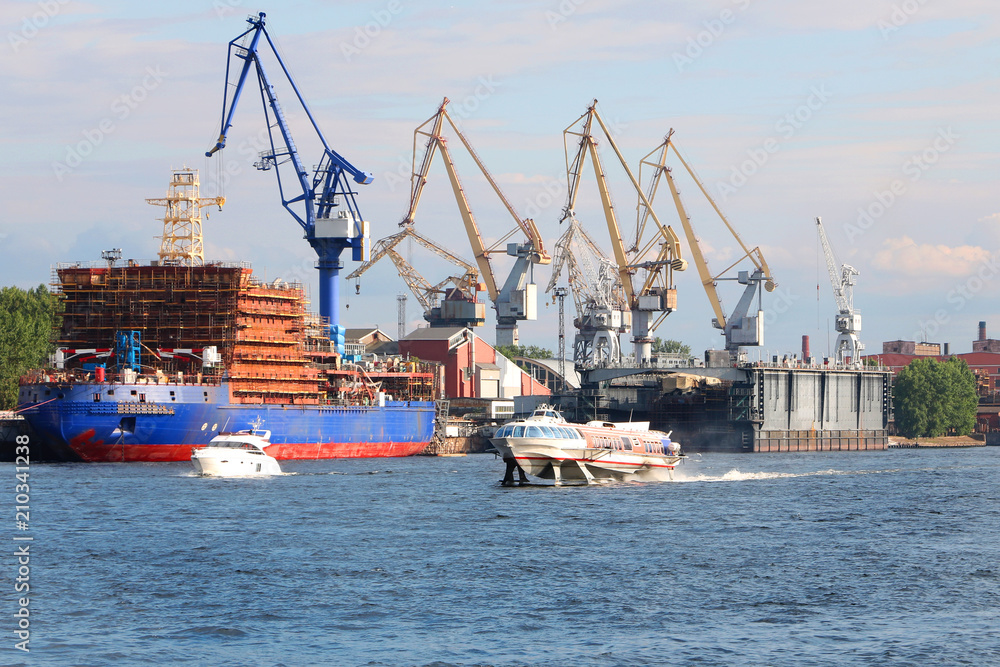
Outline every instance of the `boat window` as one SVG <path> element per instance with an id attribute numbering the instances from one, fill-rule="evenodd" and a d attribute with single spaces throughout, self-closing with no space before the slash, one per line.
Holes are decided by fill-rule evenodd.
<path id="1" fill-rule="evenodd" d="M 567 439 L 571 437 L 569 432 L 567 428 L 561 427 L 554 427 L 554 430 L 558 433 L 560 438 Z"/>
<path id="2" fill-rule="evenodd" d="M 630 439 L 622 435 L 621 440 L 624 450 L 628 451 L 632 451 L 632 444 Z"/>
<path id="3" fill-rule="evenodd" d="M 545 416 L 550 418 L 555 419 L 556 417 L 555 413 L 551 411 L 546 411 L 545 414 Z"/>
<path id="4" fill-rule="evenodd" d="M 545 426 L 541 426 L 542 431 L 545 437 L 551 439 L 557 437 L 553 432 L 552 428 Z"/>
<path id="5" fill-rule="evenodd" d="M 539 438 L 543 437 L 542 431 L 539 427 L 535 426 L 528 426 L 526 429 L 526 437 L 532 437 Z"/>
<path id="6" fill-rule="evenodd" d="M 513 437 L 523 437 L 525 428 L 524 426 L 518 426 L 514 427 Z"/>
<path id="7" fill-rule="evenodd" d="M 576 439 L 583 439 L 583 437 L 579 432 L 574 429 L 568 429 L 570 433 L 570 437 Z"/>

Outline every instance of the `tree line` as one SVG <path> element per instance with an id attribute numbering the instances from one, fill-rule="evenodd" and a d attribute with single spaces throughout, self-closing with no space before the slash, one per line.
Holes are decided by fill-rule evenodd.
<path id="1" fill-rule="evenodd" d="M 46 365 L 49 355 L 53 352 L 52 333 L 58 317 L 57 298 L 49 292 L 45 285 L 40 285 L 36 288 L 27 290 L 15 287 L 0 287 L 0 410 L 12 410 L 17 406 L 18 379 L 31 369 Z"/>

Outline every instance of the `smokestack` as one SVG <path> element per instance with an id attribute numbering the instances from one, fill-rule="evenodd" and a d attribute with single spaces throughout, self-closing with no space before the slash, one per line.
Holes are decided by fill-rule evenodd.
<path id="1" fill-rule="evenodd" d="M 802 357 L 803 361 L 807 360 L 810 356 L 810 341 L 808 335 L 802 335 Z"/>
<path id="2" fill-rule="evenodd" d="M 986 321 L 979 321 L 979 341 L 987 341 Z"/>

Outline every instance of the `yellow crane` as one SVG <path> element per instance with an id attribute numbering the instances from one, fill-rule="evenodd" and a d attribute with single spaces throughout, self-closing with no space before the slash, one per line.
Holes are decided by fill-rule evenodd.
<path id="1" fill-rule="evenodd" d="M 535 284 L 527 281 L 529 269 L 536 264 L 550 264 L 551 258 L 545 250 L 542 238 L 533 220 L 521 217 L 507 198 L 465 135 L 454 122 L 447 110 L 449 99 L 445 97 L 435 114 L 414 131 L 414 157 L 413 184 L 409 211 L 401 225 L 413 224 L 415 215 L 435 154 L 441 155 L 482 280 L 497 313 L 497 345 L 518 345 L 517 321 L 532 320 L 537 318 Z M 487 248 L 459 177 L 447 140 L 443 134 L 445 122 L 458 138 L 514 221 L 515 227 L 502 235 L 496 243 Z M 490 256 L 497 253 L 504 253 L 516 258 L 515 265 L 503 285 L 498 286 Z M 417 143 L 422 140 L 426 142 L 426 149 L 418 171 L 416 167 Z M 506 243 L 519 230 L 526 236 L 524 243 Z"/>
<path id="2" fill-rule="evenodd" d="M 402 231 L 378 241 L 373 246 L 370 258 L 349 275 L 348 279 L 359 281 L 361 275 L 384 257 L 388 256 L 395 266 L 399 274 L 422 307 L 425 319 L 433 326 L 481 326 L 485 321 L 485 306 L 477 301 L 476 295 L 481 287 L 476 267 L 424 236 L 416 232 L 412 224 L 407 224 Z M 396 249 L 404 240 L 412 240 L 455 265 L 463 272 L 459 275 L 450 276 L 436 284 L 431 284 Z M 359 292 L 361 287 L 356 283 Z"/>
<path id="3" fill-rule="evenodd" d="M 446 96 L 434 115 L 415 129 L 414 134 L 410 201 L 407 213 L 399 226 L 410 229 L 414 226 L 417 212 L 435 155 L 440 153 L 450 182 L 482 282 L 471 280 L 467 273 L 459 282 L 460 299 L 470 303 L 475 301 L 475 292 L 461 285 L 481 285 L 487 292 L 497 313 L 497 345 L 518 345 L 517 321 L 537 319 L 536 288 L 533 282 L 527 282 L 529 271 L 534 264 L 550 264 L 551 258 L 545 250 L 542 238 L 533 220 L 520 217 L 467 139 L 447 112 L 449 100 Z M 473 160 L 516 224 L 514 228 L 502 235 L 496 243 L 487 248 L 459 177 L 444 131 L 446 122 Z M 498 287 L 490 256 L 497 253 L 504 253 L 516 258 L 515 264 L 504 284 Z M 528 239 L 523 243 L 506 243 L 519 229 Z M 350 275 L 356 278 L 377 259 L 373 255 L 373 260 Z M 418 168 L 417 161 L 418 149 L 421 142 L 426 147 Z M 425 237 L 420 237 L 427 248 L 432 244 L 441 251 L 448 253 Z M 483 318 L 468 312 L 470 323 Z M 430 318 L 432 326 L 446 324 Z M 400 266 L 398 254 L 389 256 Z M 382 240 L 390 244 L 397 234 Z M 419 301 L 421 295 L 414 291 Z"/>
<path id="4" fill-rule="evenodd" d="M 645 199 L 640 203 L 639 214 L 640 228 L 646 215 L 652 213 L 651 203 L 655 197 L 661 177 L 665 177 L 686 236 L 690 253 L 697 268 L 700 279 L 714 313 L 713 326 L 724 331 L 726 348 L 732 356 L 737 357 L 741 346 L 758 346 L 763 344 L 763 313 L 759 305 L 760 285 L 770 293 L 776 286 L 769 268 L 759 247 L 749 248 L 715 202 L 693 170 L 679 152 L 672 140 L 675 131 L 671 128 L 661 144 L 640 161 L 640 179 L 643 166 L 653 170 Z M 671 149 L 744 253 L 719 273 L 712 273 L 693 228 L 670 168 L 666 166 L 667 155 Z M 734 311 L 727 317 L 717 289 L 719 280 L 734 280 L 746 286 L 741 299 Z M 752 264 L 754 269 L 739 271 L 735 278 L 724 276 L 747 258 Z M 758 298 L 758 308 L 755 314 L 749 314 L 756 294 Z"/>
<path id="5" fill-rule="evenodd" d="M 598 112 L 596 98 L 585 113 L 563 131 L 569 192 L 561 221 L 576 218 L 575 208 L 583 171 L 588 155 L 593 166 L 619 280 L 631 312 L 634 350 L 637 363 L 644 363 L 651 358 L 652 333 L 669 313 L 676 309 L 676 289 L 673 282 L 673 271 L 685 271 L 687 264 L 681 255 L 680 241 L 671 227 L 661 224 L 655 212 L 614 140 L 613 135 Z M 645 228 L 637 230 L 636 241 L 629 249 L 625 246 L 598 149 L 598 141 L 595 135 L 597 127 L 613 150 L 647 214 L 645 219 L 652 218 L 651 235 L 645 239 Z M 635 276 L 640 270 L 645 271 L 644 279 L 636 281 Z M 654 321 L 653 313 L 660 313 Z"/>

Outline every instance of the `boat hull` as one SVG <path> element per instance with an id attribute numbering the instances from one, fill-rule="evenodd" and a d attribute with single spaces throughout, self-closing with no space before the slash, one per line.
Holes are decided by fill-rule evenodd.
<path id="1" fill-rule="evenodd" d="M 221 430 L 234 431 L 251 427 L 257 420 L 273 433 L 267 454 L 279 460 L 410 456 L 421 452 L 433 437 L 435 409 L 433 401 L 387 402 L 382 406 L 334 406 L 271 404 L 231 404 L 226 385 L 178 385 L 83 383 L 70 384 L 41 383 L 22 385 L 20 395 L 21 413 L 41 437 L 52 458 L 65 461 L 120 462 L 189 461 L 194 447 L 204 447 Z"/>
<path id="2" fill-rule="evenodd" d="M 280 468 L 276 460 L 270 456 L 252 455 L 245 454 L 232 448 L 221 448 L 209 447 L 202 449 L 196 449 L 191 458 L 191 462 L 197 474 L 209 476 L 261 476 L 282 474 Z"/>
<path id="3" fill-rule="evenodd" d="M 681 456 L 632 453 L 614 450 L 582 447 L 560 447 L 547 440 L 541 439 L 534 441 L 522 438 L 515 442 L 508 438 L 495 438 L 490 441 L 505 460 L 514 462 L 526 474 L 543 480 L 568 481 L 586 483 L 597 481 L 668 481 L 673 479 L 673 471 Z"/>

